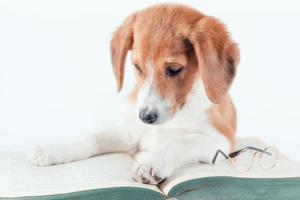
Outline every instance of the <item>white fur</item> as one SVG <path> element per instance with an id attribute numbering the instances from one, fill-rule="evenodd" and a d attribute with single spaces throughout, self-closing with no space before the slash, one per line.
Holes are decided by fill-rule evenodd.
<path id="1" fill-rule="evenodd" d="M 63 163 L 78 160 L 105 153 L 114 152 L 131 152 L 138 149 L 139 150 L 135 157 L 136 161 L 133 170 L 133 176 L 135 180 L 152 184 L 156 184 L 160 181 L 158 177 L 162 179 L 166 178 L 175 170 L 188 163 L 195 162 L 211 162 L 214 155 L 219 148 L 225 152 L 229 152 L 229 141 L 213 127 L 209 122 L 205 113 L 205 111 L 212 105 L 206 96 L 201 80 L 195 82 L 193 87 L 188 96 L 185 104 L 181 110 L 169 121 L 160 125 L 149 125 L 142 123 L 137 114 L 138 108 L 134 105 L 128 103 L 125 107 L 125 112 L 123 116 L 123 122 L 121 127 L 101 132 L 86 139 L 73 144 L 48 146 L 35 148 L 29 156 L 32 163 L 41 166 Z M 163 102 L 156 102 L 155 97 L 145 97 L 151 100 L 149 102 L 143 101 L 140 105 L 147 104 L 151 101 L 156 106 Z M 151 79 L 146 87 L 151 87 Z"/>
<path id="2" fill-rule="evenodd" d="M 137 102 L 137 107 L 138 107 L 137 111 L 138 113 L 141 109 L 148 108 L 150 112 L 155 109 L 159 112 L 159 116 L 155 124 L 159 124 L 163 123 L 168 120 L 172 117 L 172 113 L 170 111 L 171 106 L 167 99 L 165 99 L 161 98 L 159 93 L 155 85 L 154 81 L 153 66 L 152 61 L 148 61 L 146 67 L 147 65 L 148 74 L 147 78 L 141 88 L 138 95 Z"/>

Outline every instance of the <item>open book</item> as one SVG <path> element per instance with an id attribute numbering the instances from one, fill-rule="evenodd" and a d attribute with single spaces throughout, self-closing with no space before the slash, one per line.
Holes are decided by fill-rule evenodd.
<path id="1" fill-rule="evenodd" d="M 158 187 L 139 183 L 133 181 L 131 175 L 131 168 L 133 164 L 132 158 L 125 154 L 109 154 L 96 157 L 81 161 L 66 164 L 47 167 L 34 167 L 27 161 L 25 156 L 20 153 L 0 152 L 0 199 L 9 199 L 26 200 L 30 199 L 39 200 L 61 199 L 66 200 L 142 200 L 185 199 L 191 200 L 198 199 L 215 199 L 219 200 L 224 199 L 230 200 L 237 199 L 270 199 L 274 200 L 285 199 L 300 200 L 300 165 L 281 154 L 275 167 L 269 171 L 265 171 L 254 165 L 250 171 L 243 174 L 236 172 L 234 168 L 228 160 L 223 160 L 214 165 L 198 163 L 199 164 L 191 164 L 178 170 Z M 249 145 L 264 148 L 264 144 L 253 138 L 238 140 L 238 146 L 241 147 Z"/>

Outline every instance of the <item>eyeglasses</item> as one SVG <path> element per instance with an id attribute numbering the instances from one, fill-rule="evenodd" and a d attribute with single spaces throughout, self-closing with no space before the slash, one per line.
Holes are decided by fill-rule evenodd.
<path id="1" fill-rule="evenodd" d="M 249 146 L 248 146 L 241 149 L 231 153 L 227 155 L 221 150 L 217 150 L 217 151 L 212 161 L 212 164 L 216 164 L 215 163 L 219 154 L 223 155 L 226 159 L 230 160 L 231 162 L 234 166 L 236 170 L 236 171 L 244 173 L 244 172 L 248 172 L 252 167 L 256 156 L 258 155 L 259 163 L 260 167 L 265 170 L 270 170 L 275 167 L 276 164 L 278 159 L 278 152 L 276 148 L 271 146 L 268 147 L 264 149 L 260 149 L 255 147 Z"/>

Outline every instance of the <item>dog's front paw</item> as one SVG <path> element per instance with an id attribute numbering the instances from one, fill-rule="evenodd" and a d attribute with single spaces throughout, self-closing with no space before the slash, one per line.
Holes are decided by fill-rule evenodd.
<path id="1" fill-rule="evenodd" d="M 172 173 L 174 169 L 173 168 L 172 163 L 166 162 L 166 161 L 162 156 L 150 153 L 144 153 L 133 166 L 133 178 L 135 181 L 147 184 L 151 184 L 156 185 L 163 181 L 165 179 Z"/>
<path id="2" fill-rule="evenodd" d="M 28 159 L 33 165 L 38 166 L 48 166 L 50 165 L 62 163 L 62 155 L 58 152 L 60 148 L 58 148 L 60 147 L 55 145 L 52 145 L 48 146 L 37 146 L 32 149 L 27 155 Z"/>

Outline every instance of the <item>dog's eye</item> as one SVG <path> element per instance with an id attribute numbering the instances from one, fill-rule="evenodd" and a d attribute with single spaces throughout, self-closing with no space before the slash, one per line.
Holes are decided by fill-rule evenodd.
<path id="1" fill-rule="evenodd" d="M 181 72 L 183 68 L 178 66 L 168 66 L 166 71 L 166 75 L 170 77 L 173 77 L 177 75 Z"/>
<path id="2" fill-rule="evenodd" d="M 135 67 L 137 71 L 141 74 L 142 72 L 142 70 L 140 66 L 136 64 L 134 64 Z"/>

